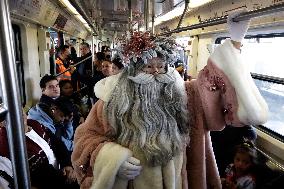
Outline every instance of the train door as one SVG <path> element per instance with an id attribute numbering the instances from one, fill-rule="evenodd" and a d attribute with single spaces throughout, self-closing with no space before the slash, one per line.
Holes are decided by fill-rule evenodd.
<path id="1" fill-rule="evenodd" d="M 25 84 L 24 71 L 24 70 L 22 54 L 21 34 L 21 31 L 19 26 L 14 24 L 12 24 L 13 34 L 14 41 L 14 45 L 15 51 L 14 50 L 15 55 L 16 65 L 16 69 L 18 81 L 18 86 L 19 84 L 21 103 L 22 101 L 23 107 L 26 103 Z"/>

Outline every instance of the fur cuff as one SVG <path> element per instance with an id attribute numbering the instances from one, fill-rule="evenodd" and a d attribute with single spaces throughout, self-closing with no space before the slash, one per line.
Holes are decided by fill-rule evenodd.
<path id="1" fill-rule="evenodd" d="M 264 123 L 267 121 L 268 113 L 268 107 L 265 101 L 259 92 L 252 79 L 250 73 L 241 59 L 239 50 L 234 47 L 230 40 L 226 40 L 223 44 L 218 46 L 210 57 L 210 58 L 215 65 L 224 72 L 229 79 L 231 84 L 235 89 L 239 107 L 237 114 L 240 121 L 245 124 L 259 125 Z"/>
<path id="2" fill-rule="evenodd" d="M 120 178 L 116 177 L 118 170 L 123 162 L 127 159 L 127 158 L 132 156 L 132 152 L 128 149 L 123 147 L 118 144 L 110 142 L 104 145 L 99 152 L 96 158 L 95 163 L 93 167 L 93 177 L 94 179 L 92 183 L 91 189 L 126 189 L 127 187 L 128 181 Z"/>

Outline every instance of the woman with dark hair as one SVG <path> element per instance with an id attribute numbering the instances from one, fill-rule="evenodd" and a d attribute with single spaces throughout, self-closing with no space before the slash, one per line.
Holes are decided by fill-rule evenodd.
<path id="1" fill-rule="evenodd" d="M 74 131 L 80 124 L 84 122 L 84 116 L 86 113 L 84 110 L 80 97 L 78 93 L 74 93 L 71 81 L 67 80 L 61 80 L 59 83 L 61 97 L 64 97 L 70 100 L 73 104 L 73 125 Z"/>
<path id="2" fill-rule="evenodd" d="M 113 75 L 117 74 L 121 72 L 123 70 L 124 66 L 122 59 L 119 57 L 115 57 L 112 61 L 112 69 Z"/>

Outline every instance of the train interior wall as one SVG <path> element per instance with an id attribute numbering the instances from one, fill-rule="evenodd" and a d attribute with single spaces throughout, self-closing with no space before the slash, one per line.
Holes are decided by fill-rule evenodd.
<path id="1" fill-rule="evenodd" d="M 20 20 L 13 19 L 13 24 L 17 24 L 21 30 L 21 36 L 25 84 L 26 102 L 26 106 L 30 107 L 37 102 L 41 95 L 41 90 L 39 86 L 40 77 L 50 72 L 48 57 L 49 57 L 48 40 L 46 36 L 47 29 L 39 26 L 35 24 Z M 211 51 L 214 47 L 215 40 L 219 37 L 229 36 L 228 35 L 225 24 L 184 32 L 173 35 L 176 36 L 191 36 L 191 50 L 189 56 L 189 74 L 195 78 L 197 77 L 198 73 L 206 64 Z M 232 5 L 232 1 L 216 1 L 216 3 L 205 6 L 191 13 L 188 13 L 184 19 L 183 26 L 198 23 L 198 19 L 205 20 L 216 16 L 220 16 L 227 13 L 227 10 L 232 10 L 238 7 L 242 7 L 246 6 L 249 9 L 255 8 L 254 6 L 262 7 L 271 5 L 274 2 L 262 0 L 256 1 L 258 0 L 247 1 L 241 0 Z M 266 17 L 253 19 L 248 34 L 275 32 L 284 32 L 283 25 L 284 27 L 283 13 L 279 14 Z M 270 154 L 283 164 L 284 160 L 284 147 L 283 143 L 276 140 L 267 134 L 257 130 L 258 136 L 257 145 L 269 154 Z M 171 29 L 175 28 L 179 20 L 175 19 L 156 27 L 156 31 L 161 32 L 160 28 L 163 26 L 167 26 Z M 79 42 L 82 42 L 82 39 L 78 39 L 75 48 L 79 56 Z M 217 9 L 218 7 L 222 7 L 217 13 L 211 10 Z M 85 39 L 88 43 L 92 43 L 92 38 Z M 101 40 L 95 39 L 97 48 L 100 41 Z M 67 35 L 65 37 L 73 37 Z"/>

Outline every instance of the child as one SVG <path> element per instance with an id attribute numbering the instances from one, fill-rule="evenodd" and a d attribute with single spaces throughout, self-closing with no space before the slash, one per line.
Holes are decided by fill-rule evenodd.
<path id="1" fill-rule="evenodd" d="M 222 181 L 223 189 L 254 189 L 255 187 L 255 177 L 252 170 L 256 164 L 256 157 L 257 159 L 256 151 L 252 142 L 247 141 L 237 146 L 236 147 L 234 158 L 234 163 L 229 165 L 226 169 L 225 172 L 226 178 L 223 178 Z"/>

